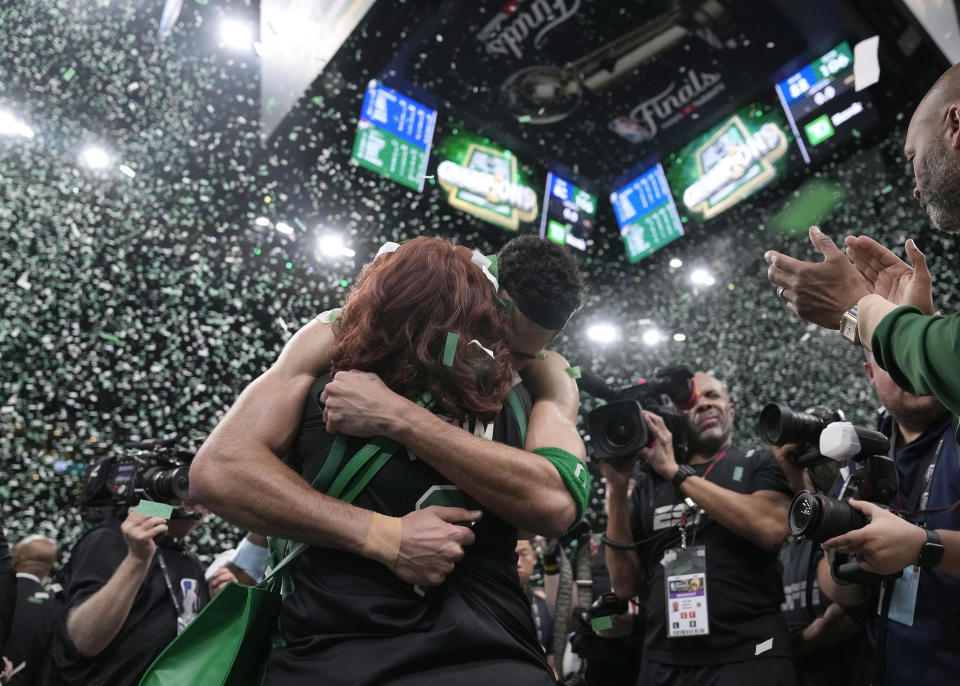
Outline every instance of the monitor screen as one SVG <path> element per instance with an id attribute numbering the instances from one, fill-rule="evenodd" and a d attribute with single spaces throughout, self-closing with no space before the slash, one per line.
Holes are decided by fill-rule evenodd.
<path id="1" fill-rule="evenodd" d="M 743 200 L 781 176 L 785 171 L 792 135 L 778 107 L 765 103 L 754 104 L 738 109 L 736 113 L 705 132 L 668 158 L 666 176 L 670 186 L 681 199 L 681 213 L 701 220 L 710 219 Z"/>
<path id="2" fill-rule="evenodd" d="M 776 92 L 793 131 L 804 160 L 808 163 L 846 141 L 859 130 L 863 130 L 879 120 L 868 91 L 855 91 L 854 58 L 849 43 L 843 42 L 803 68 L 776 84 Z"/>
<path id="3" fill-rule="evenodd" d="M 539 214 L 538 199 L 532 171 L 520 162 L 514 153 L 483 136 L 464 129 L 460 124 L 449 127 L 449 133 L 438 145 L 436 179 L 450 206 L 510 231 L 519 231 L 521 227 L 535 222 Z"/>
<path id="4" fill-rule="evenodd" d="M 376 172 L 396 182 L 415 190 L 422 191 L 437 117 L 437 112 L 384 86 L 375 80 L 370 80 L 365 94 L 352 153 L 352 160 L 361 166 Z"/>
<path id="5" fill-rule="evenodd" d="M 548 172 L 540 231 L 540 237 L 584 251 L 594 228 L 597 206 L 597 197 L 560 176 Z"/>
<path id="6" fill-rule="evenodd" d="M 629 261 L 635 263 L 667 244 L 684 235 L 683 226 L 665 176 L 663 167 L 658 163 L 612 193 L 610 199 L 618 223 Z"/>

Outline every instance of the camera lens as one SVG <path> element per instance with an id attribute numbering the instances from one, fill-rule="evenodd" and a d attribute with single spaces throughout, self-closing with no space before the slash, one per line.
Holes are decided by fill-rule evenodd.
<path id="1" fill-rule="evenodd" d="M 760 435 L 768 442 L 775 445 L 781 445 L 787 443 L 808 443 L 817 444 L 821 431 L 830 422 L 811 413 L 794 411 L 789 406 L 778 403 L 770 403 L 763 408 L 759 417 L 758 426 Z"/>
<path id="2" fill-rule="evenodd" d="M 189 467 L 185 466 L 155 470 L 145 476 L 145 490 L 155 499 L 162 501 L 167 501 L 175 499 L 187 499 L 189 490 Z"/>
<path id="3" fill-rule="evenodd" d="M 788 515 L 788 526 L 791 533 L 796 536 L 802 536 L 819 543 L 864 526 L 868 523 L 866 516 L 845 502 L 806 491 L 800 491 L 792 501 Z"/>
<path id="4" fill-rule="evenodd" d="M 607 439 L 612 446 L 622 447 L 627 445 L 634 441 L 637 436 L 638 432 L 646 433 L 642 424 L 642 418 L 638 416 L 635 412 L 621 411 L 613 414 L 607 427 Z"/>

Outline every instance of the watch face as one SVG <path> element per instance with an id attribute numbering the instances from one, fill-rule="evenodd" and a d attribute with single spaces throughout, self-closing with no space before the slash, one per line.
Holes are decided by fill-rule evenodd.
<path id="1" fill-rule="evenodd" d="M 845 316 L 842 323 L 841 330 L 841 335 L 846 339 L 852 342 L 855 342 L 857 329 L 856 322 L 851 320 L 846 316 Z"/>

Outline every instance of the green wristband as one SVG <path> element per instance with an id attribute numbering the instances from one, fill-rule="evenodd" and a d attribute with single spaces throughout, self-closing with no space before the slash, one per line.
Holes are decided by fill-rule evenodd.
<path id="1" fill-rule="evenodd" d="M 589 472 L 583 462 L 572 454 L 559 448 L 551 447 L 541 447 L 533 450 L 532 452 L 545 458 L 557 469 L 567 489 L 573 497 L 576 507 L 576 518 L 574 523 L 579 522 L 586 508 L 590 489 L 591 479 Z"/>

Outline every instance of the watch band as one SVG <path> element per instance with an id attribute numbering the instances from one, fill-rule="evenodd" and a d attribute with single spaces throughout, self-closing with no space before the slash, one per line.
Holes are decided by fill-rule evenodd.
<path id="1" fill-rule="evenodd" d="M 685 464 L 679 466 L 678 470 L 672 478 L 671 482 L 674 487 L 679 490 L 680 486 L 685 479 L 690 476 L 696 475 L 696 471 L 689 465 Z"/>
<path id="2" fill-rule="evenodd" d="M 927 540 L 922 546 L 918 562 L 918 566 L 922 568 L 933 568 L 938 566 L 942 559 L 944 552 L 944 547 L 940 536 L 935 530 L 925 529 Z"/>

